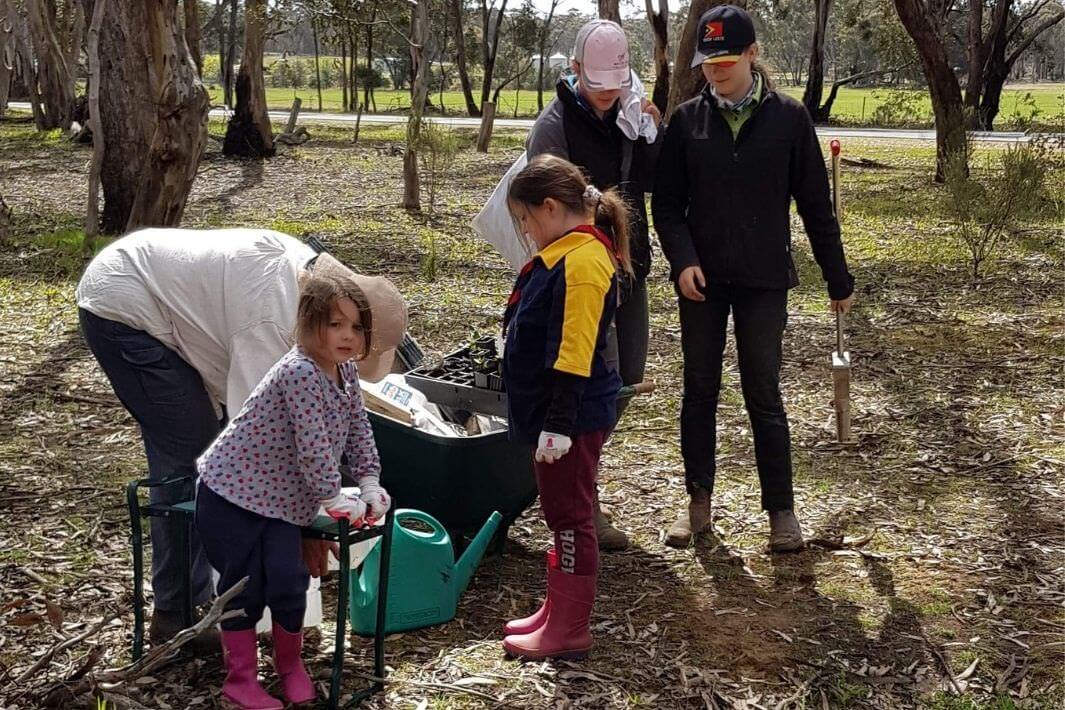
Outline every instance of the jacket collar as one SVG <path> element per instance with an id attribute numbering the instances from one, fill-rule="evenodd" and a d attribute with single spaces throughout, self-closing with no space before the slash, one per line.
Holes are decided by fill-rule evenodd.
<path id="1" fill-rule="evenodd" d="M 562 75 L 556 86 L 557 96 L 564 106 L 573 109 L 577 114 L 582 116 L 602 130 L 609 131 L 611 126 L 616 124 L 616 120 L 619 102 L 615 102 L 614 106 L 600 118 L 595 111 L 581 96 L 577 87 L 571 80 L 572 75 Z"/>
<path id="2" fill-rule="evenodd" d="M 751 109 L 761 101 L 763 92 L 763 85 L 764 81 L 760 73 L 754 72 L 752 78 L 752 83 L 747 93 L 739 100 L 734 102 L 721 96 L 716 93 L 711 85 L 709 85 L 711 93 L 717 101 L 719 108 L 723 108 L 738 114 Z"/>
<path id="3" fill-rule="evenodd" d="M 542 262 L 547 269 L 551 270 L 569 253 L 579 247 L 596 240 L 596 236 L 583 230 L 574 230 L 543 248 L 534 256 Z"/>
<path id="4" fill-rule="evenodd" d="M 775 92 L 770 86 L 765 76 L 759 73 L 761 80 L 757 98 L 752 104 L 755 111 L 768 101 L 770 101 L 775 98 Z M 703 87 L 701 94 L 703 98 L 716 108 L 727 108 L 714 93 L 711 85 L 708 81 Z M 756 88 L 753 84 L 752 90 Z"/>

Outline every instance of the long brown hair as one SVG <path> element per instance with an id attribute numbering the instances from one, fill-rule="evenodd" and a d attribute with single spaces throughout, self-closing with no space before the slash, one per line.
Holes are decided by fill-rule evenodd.
<path id="1" fill-rule="evenodd" d="M 299 284 L 300 288 L 295 333 L 296 341 L 305 347 L 313 347 L 330 321 L 332 305 L 340 298 L 349 298 L 356 306 L 360 316 L 360 321 L 364 334 L 364 351 L 356 357 L 360 359 L 365 358 L 371 349 L 372 327 L 372 314 L 368 299 L 355 280 L 336 273 L 318 274 L 312 265 L 311 271 L 302 273 Z"/>
<path id="2" fill-rule="evenodd" d="M 555 155 L 543 154 L 532 159 L 511 181 L 508 192 L 508 205 L 518 204 L 540 206 L 549 197 L 562 204 L 572 212 L 583 215 L 593 211 L 596 224 L 608 226 L 612 232 L 615 251 L 621 267 L 628 273 L 632 273 L 630 250 L 629 206 L 617 190 L 612 188 L 601 192 L 592 187 L 581 170 L 575 165 Z"/>

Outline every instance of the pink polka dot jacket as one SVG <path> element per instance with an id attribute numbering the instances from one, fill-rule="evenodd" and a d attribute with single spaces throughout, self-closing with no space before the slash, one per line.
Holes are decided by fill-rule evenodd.
<path id="1" fill-rule="evenodd" d="M 201 481 L 217 494 L 236 505 L 253 512 L 302 526 L 311 524 L 318 513 L 320 501 L 337 495 L 341 485 L 339 466 L 342 453 L 346 453 L 349 466 L 360 485 L 380 478 L 380 462 L 359 387 L 356 366 L 350 361 L 339 366 L 343 385 L 334 384 L 303 349 L 297 345 L 279 360 L 259 383 L 238 413 L 196 462 Z"/>

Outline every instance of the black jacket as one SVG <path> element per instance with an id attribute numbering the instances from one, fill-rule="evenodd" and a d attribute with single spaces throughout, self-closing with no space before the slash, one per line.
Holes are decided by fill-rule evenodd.
<path id="1" fill-rule="evenodd" d="M 646 207 L 644 195 L 654 187 L 655 164 L 662 141 L 661 132 L 655 144 L 647 144 L 645 139 L 629 140 L 616 125 L 616 106 L 601 119 L 590 109 L 582 106 L 566 78 L 561 78 L 557 85 L 557 95 L 538 117 L 527 139 L 526 148 L 529 159 L 544 153 L 551 153 L 568 160 L 583 169 L 596 187 L 601 190 L 617 187 L 631 207 L 632 217 L 630 224 L 630 254 L 635 275 L 642 281 L 649 273 L 651 258 Z M 626 180 L 622 175 L 626 154 L 630 163 Z"/>
<path id="2" fill-rule="evenodd" d="M 754 112 L 742 126 L 735 140 L 709 88 L 677 108 L 670 121 L 659 160 L 652 205 L 655 226 L 675 280 L 686 267 L 700 265 L 709 284 L 729 284 L 782 290 L 799 284 L 791 253 L 790 202 L 794 198 L 831 299 L 844 299 L 853 292 L 853 277 L 849 274 L 832 205 L 824 160 L 810 116 L 800 102 L 766 88 Z"/>

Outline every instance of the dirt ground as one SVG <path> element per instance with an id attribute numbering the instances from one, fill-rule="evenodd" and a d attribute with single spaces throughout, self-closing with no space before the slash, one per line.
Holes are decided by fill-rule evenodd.
<path id="1" fill-rule="evenodd" d="M 714 500 L 715 534 L 680 552 L 663 546 L 663 532 L 684 501 L 677 426 L 681 391 L 679 328 L 664 258 L 658 257 L 650 280 L 651 342 L 647 376 L 658 390 L 634 403 L 604 455 L 601 498 L 635 543 L 627 552 L 603 555 L 593 654 L 585 663 L 517 663 L 504 658 L 499 644 L 502 622 L 533 609 L 543 589 L 542 556 L 549 538 L 535 505 L 514 525 L 505 555 L 484 560 L 452 624 L 389 637 L 387 691 L 364 704 L 369 708 L 1057 708 L 1064 699 L 1065 628 L 1063 566 L 1062 225 L 1065 173 L 1058 164 L 1048 179 L 1044 215 L 1013 237 L 983 282 L 971 283 L 930 181 L 932 145 L 852 143 L 844 154 L 876 160 L 887 166 L 845 169 L 844 239 L 858 284 L 856 311 L 849 321 L 856 444 L 834 443 L 828 356 L 835 338 L 823 288 L 796 217 L 795 226 L 803 285 L 792 293 L 782 381 L 792 429 L 798 511 L 811 546 L 796 555 L 766 553 L 767 520 L 760 510 L 751 439 L 730 344 L 719 421 L 719 481 Z M 0 708 L 38 707 L 47 691 L 93 662 L 96 670 L 128 664 L 132 627 L 130 546 L 121 484 L 140 475 L 145 465 L 137 428 L 116 400 L 77 333 L 73 291 L 82 263 L 78 253 L 89 151 L 10 120 L 0 124 L 0 192 L 13 210 L 11 233 L 0 258 Z M 315 140 L 265 163 L 226 161 L 212 141 L 184 219 L 185 227 L 260 226 L 320 237 L 360 270 L 390 276 L 409 299 L 412 335 L 436 357 L 475 333 L 497 329 L 511 276 L 503 261 L 474 238 L 469 222 L 520 148 L 521 137 L 503 134 L 486 157 L 465 146 L 438 177 L 436 215 L 426 218 L 399 210 L 401 162 L 396 129 L 369 128 L 356 146 L 343 131 L 314 130 Z M 221 669 L 218 658 L 180 658 L 133 685 L 98 690 L 119 707 L 220 708 Z M 325 683 L 333 628 L 327 624 L 308 658 L 316 678 Z M 345 682 L 370 669 L 370 646 L 356 638 Z M 112 613 L 115 620 L 27 673 L 46 651 L 89 630 Z M 324 585 L 327 607 L 335 597 L 335 577 Z"/>

